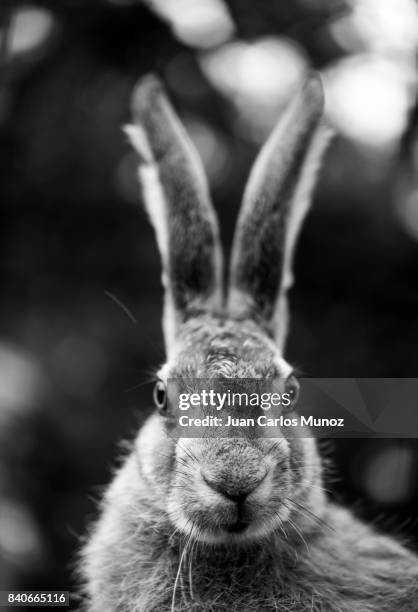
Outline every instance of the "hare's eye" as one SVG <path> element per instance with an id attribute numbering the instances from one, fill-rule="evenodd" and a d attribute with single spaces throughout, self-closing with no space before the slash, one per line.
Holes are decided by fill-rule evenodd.
<path id="1" fill-rule="evenodd" d="M 286 379 L 285 386 L 285 392 L 289 395 L 290 399 L 290 408 L 293 409 L 298 400 L 299 394 L 300 385 L 295 376 L 292 374 Z"/>
<path id="2" fill-rule="evenodd" d="M 159 379 L 155 384 L 153 392 L 153 398 L 155 405 L 160 412 L 163 413 L 166 411 L 167 405 L 167 397 L 165 384 Z"/>

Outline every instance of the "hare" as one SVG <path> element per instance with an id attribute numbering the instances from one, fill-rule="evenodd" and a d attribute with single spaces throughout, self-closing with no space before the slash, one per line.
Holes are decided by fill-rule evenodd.
<path id="1" fill-rule="evenodd" d="M 412 612 L 418 610 L 418 559 L 398 542 L 356 519 L 350 512 L 328 500 L 322 487 L 321 462 L 314 439 L 224 437 L 176 438 L 170 435 L 168 424 L 171 407 L 166 388 L 168 378 L 262 378 L 273 381 L 280 378 L 291 398 L 297 395 L 297 382 L 290 364 L 282 357 L 287 328 L 287 292 L 292 283 L 292 262 L 297 236 L 307 211 L 318 166 L 330 135 L 323 123 L 323 92 L 320 79 L 312 74 L 288 106 L 257 159 L 246 187 L 233 243 L 228 285 L 224 291 L 222 255 L 217 222 L 209 196 L 203 169 L 157 78 L 148 75 L 138 84 L 133 96 L 133 124 L 125 129 L 139 158 L 139 173 L 146 209 L 153 224 L 162 261 L 162 281 L 165 293 L 163 324 L 167 361 L 158 372 L 154 395 L 156 410 L 140 430 L 130 453 L 104 496 L 99 520 L 92 528 L 82 552 L 81 571 L 85 587 L 86 611 L 95 612 L 233 611 L 237 612 L 290 611 L 337 612 Z"/>

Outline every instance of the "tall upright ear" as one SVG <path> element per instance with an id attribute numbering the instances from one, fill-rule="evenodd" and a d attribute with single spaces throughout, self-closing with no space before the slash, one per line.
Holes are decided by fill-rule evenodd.
<path id="1" fill-rule="evenodd" d="M 217 220 L 210 200 L 207 183 L 201 162 L 188 137 L 166 96 L 162 86 L 156 77 L 150 75 L 143 78 L 135 88 L 132 101 L 133 124 L 126 127 L 125 131 L 139 156 L 139 175 L 145 206 L 156 233 L 157 241 L 162 260 L 162 279 L 165 290 L 165 299 L 163 324 L 167 349 L 172 346 L 179 324 L 194 312 L 201 309 L 208 310 L 217 308 L 221 298 L 222 259 Z"/>
<path id="2" fill-rule="evenodd" d="M 258 156 L 249 177 L 236 227 L 231 259 L 229 297 L 228 302 L 229 311 L 239 316 L 249 316 L 257 319 L 271 331 L 279 345 L 283 346 L 287 328 L 287 314 L 286 293 L 292 282 L 292 262 L 296 240 L 303 220 L 308 209 L 318 167 L 331 132 L 321 124 L 324 99 L 320 78 L 314 75 L 309 78 L 288 107 Z"/>

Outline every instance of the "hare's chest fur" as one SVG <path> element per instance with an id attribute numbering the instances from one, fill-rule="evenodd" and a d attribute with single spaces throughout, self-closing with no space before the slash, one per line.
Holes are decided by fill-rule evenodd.
<path id="1" fill-rule="evenodd" d="M 289 612 L 411 612 L 416 612 L 418 599 L 418 573 L 414 556 L 390 538 L 378 535 L 357 520 L 347 511 L 330 504 L 323 519 L 330 528 L 305 535 L 304 542 L 271 539 L 248 548 L 231 548 L 175 539 L 173 530 L 161 515 L 153 500 L 146 497 L 140 487 L 133 490 L 131 482 L 136 462 L 131 458 L 120 472 L 109 491 L 100 520 L 84 552 L 84 572 L 89 584 L 89 612 Z"/>

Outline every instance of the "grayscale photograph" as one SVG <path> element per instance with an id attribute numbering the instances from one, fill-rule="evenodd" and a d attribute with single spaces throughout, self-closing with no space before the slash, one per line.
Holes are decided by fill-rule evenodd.
<path id="1" fill-rule="evenodd" d="M 54 0 L 1 0 L 0 5 L 0 227 L 0 610 L 62 608 L 83 612 L 418 612 L 418 8 L 414 0 Z"/>

